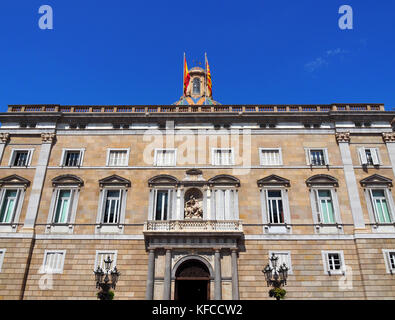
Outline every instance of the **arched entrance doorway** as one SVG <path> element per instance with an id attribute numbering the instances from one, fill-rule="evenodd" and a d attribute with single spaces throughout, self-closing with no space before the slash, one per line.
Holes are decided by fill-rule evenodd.
<path id="1" fill-rule="evenodd" d="M 180 265 L 176 271 L 175 278 L 175 300 L 184 301 L 205 301 L 210 299 L 210 275 L 209 271 L 207 267 L 202 261 L 191 259 L 184 262 Z"/>

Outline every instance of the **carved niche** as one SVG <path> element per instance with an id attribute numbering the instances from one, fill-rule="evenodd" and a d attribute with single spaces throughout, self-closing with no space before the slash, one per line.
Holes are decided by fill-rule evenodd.
<path id="1" fill-rule="evenodd" d="M 202 219 L 203 217 L 203 196 L 202 192 L 198 189 L 197 188 L 193 188 L 188 190 L 185 194 L 184 218 L 187 219 Z"/>

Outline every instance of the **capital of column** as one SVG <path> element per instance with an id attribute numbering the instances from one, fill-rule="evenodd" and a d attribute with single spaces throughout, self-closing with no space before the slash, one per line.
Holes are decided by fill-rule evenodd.
<path id="1" fill-rule="evenodd" d="M 350 132 L 342 132 L 340 133 L 336 133 L 336 139 L 337 143 L 349 143 L 350 141 Z"/>
<path id="2" fill-rule="evenodd" d="M 1 143 L 5 143 L 4 144 L 8 142 L 10 137 L 10 134 L 8 133 L 0 133 L 0 137 Z"/>
<path id="3" fill-rule="evenodd" d="M 43 143 L 53 143 L 55 141 L 56 135 L 55 133 L 43 133 L 41 134 L 42 142 Z"/>
<path id="4" fill-rule="evenodd" d="M 386 143 L 395 142 L 395 132 L 390 132 L 392 133 L 382 133 L 383 141 Z"/>

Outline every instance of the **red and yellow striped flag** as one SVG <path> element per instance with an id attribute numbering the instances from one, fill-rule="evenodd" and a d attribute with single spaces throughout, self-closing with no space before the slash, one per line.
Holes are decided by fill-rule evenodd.
<path id="1" fill-rule="evenodd" d="M 211 75 L 209 66 L 207 58 L 206 59 L 206 68 L 207 78 L 207 82 L 208 96 L 211 97 L 212 97 L 212 86 Z"/>
<path id="2" fill-rule="evenodd" d="M 184 85 L 183 89 L 184 95 L 185 97 L 186 93 L 190 80 L 190 75 L 188 69 L 185 54 L 184 56 Z"/>

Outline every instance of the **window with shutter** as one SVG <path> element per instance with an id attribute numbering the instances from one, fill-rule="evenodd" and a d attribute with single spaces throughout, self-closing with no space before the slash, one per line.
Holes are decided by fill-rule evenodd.
<path id="1" fill-rule="evenodd" d="M 108 161 L 108 166 L 127 166 L 128 164 L 128 158 L 129 154 L 128 150 L 109 150 Z"/>
<path id="2" fill-rule="evenodd" d="M 261 165 L 281 165 L 282 163 L 281 158 L 280 149 L 262 149 L 261 147 L 260 152 Z"/>
<path id="3" fill-rule="evenodd" d="M 98 266 L 99 267 L 103 270 L 105 270 L 105 265 L 104 261 L 109 257 L 112 261 L 110 270 L 113 270 L 116 265 L 117 255 L 117 251 L 103 251 L 99 250 L 101 251 L 96 251 L 96 257 L 94 270 L 96 270 Z"/>
<path id="4" fill-rule="evenodd" d="M 377 224 L 378 223 L 391 223 L 392 221 L 387 199 L 385 194 L 385 190 L 383 189 L 369 189 L 374 212 Z"/>
<path id="5" fill-rule="evenodd" d="M 44 259 L 43 264 L 42 273 L 50 273 L 48 274 L 57 273 L 61 273 L 63 272 L 63 268 L 65 255 L 65 251 L 46 251 L 44 255 Z"/>
<path id="6" fill-rule="evenodd" d="M 218 149 L 214 148 L 213 151 L 213 162 L 212 160 L 213 165 L 233 165 L 234 163 L 233 154 L 233 150 L 229 148 L 223 149 Z"/>
<path id="7" fill-rule="evenodd" d="M 156 149 L 155 152 L 155 161 L 154 165 L 159 166 L 175 166 L 176 164 L 176 150 L 174 149 Z"/>
<path id="8" fill-rule="evenodd" d="M 13 222 L 18 203 L 19 196 L 21 191 L 17 189 L 5 189 L 4 192 L 1 204 L 0 213 L 0 223 L 11 223 Z"/>
<path id="9" fill-rule="evenodd" d="M 2 271 L 2 267 L 3 263 L 6 250 L 7 249 L 0 249 L 0 272 Z"/>

